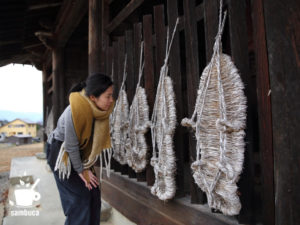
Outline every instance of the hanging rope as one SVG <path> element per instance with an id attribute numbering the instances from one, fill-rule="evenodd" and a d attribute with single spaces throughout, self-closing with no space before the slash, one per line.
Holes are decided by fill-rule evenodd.
<path id="1" fill-rule="evenodd" d="M 133 99 L 131 107 L 130 106 L 129 121 L 128 136 L 126 144 L 126 152 L 128 165 L 133 168 L 136 172 L 140 172 L 145 169 L 147 162 L 146 158 L 147 154 L 148 148 L 145 137 L 145 133 L 147 132 L 151 125 L 149 118 L 149 107 L 147 102 L 147 98 L 146 94 L 145 89 L 140 86 L 141 79 L 143 72 L 144 64 L 142 60 L 143 56 L 143 41 L 141 45 L 139 73 L 139 77 L 134 98 Z"/>
<path id="2" fill-rule="evenodd" d="M 242 169 L 244 157 L 244 143 L 246 116 L 246 98 L 243 91 L 244 87 L 238 72 L 230 57 L 222 53 L 222 48 L 221 39 L 226 17 L 226 11 L 222 19 L 222 12 L 223 2 L 220 0 L 219 22 L 218 31 L 213 50 L 213 54 L 210 62 L 204 70 L 201 77 L 196 101 L 195 110 L 190 120 L 186 118 L 182 120 L 181 125 L 191 127 L 195 130 L 197 143 L 196 148 L 196 160 L 191 166 L 194 179 L 197 184 L 207 195 L 208 203 L 209 207 L 217 209 L 221 211 L 226 215 L 236 215 L 240 212 L 241 206 L 237 192 L 237 182 Z"/>
<path id="3" fill-rule="evenodd" d="M 113 113 L 111 122 L 112 126 L 112 137 L 114 152 L 113 156 L 115 160 L 116 160 L 121 164 L 123 165 L 127 163 L 125 144 L 127 139 L 129 122 L 128 121 L 129 115 L 128 110 L 129 112 L 129 107 L 128 103 L 127 96 L 125 89 L 125 83 L 127 76 L 126 68 L 127 64 L 127 55 L 125 55 L 123 78 L 123 79 L 119 93 L 118 97 Z"/>
<path id="4" fill-rule="evenodd" d="M 175 154 L 173 150 L 173 137 L 176 125 L 176 119 L 175 96 L 172 81 L 168 74 L 168 60 L 172 44 L 176 31 L 179 19 L 177 19 L 170 42 L 169 41 L 169 28 L 167 33 L 166 54 L 164 64 L 161 68 L 159 81 L 153 111 L 151 122 L 152 123 L 151 128 L 152 138 L 153 154 L 151 160 L 151 165 L 153 166 L 155 175 L 155 182 L 151 189 L 151 194 L 158 196 L 159 199 L 166 200 L 173 198 L 175 196 L 176 188 L 175 180 L 176 162 Z M 158 152 L 156 152 L 156 147 L 157 145 Z"/>

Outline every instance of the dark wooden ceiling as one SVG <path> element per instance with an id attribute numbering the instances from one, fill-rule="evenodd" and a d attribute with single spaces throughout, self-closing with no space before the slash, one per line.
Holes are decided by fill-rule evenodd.
<path id="1" fill-rule="evenodd" d="M 33 64 L 39 69 L 41 69 L 42 56 L 47 49 L 34 33 L 40 31 L 52 33 L 57 22 L 56 18 L 62 4 L 62 0 L 0 0 L 0 67 L 12 63 Z"/>

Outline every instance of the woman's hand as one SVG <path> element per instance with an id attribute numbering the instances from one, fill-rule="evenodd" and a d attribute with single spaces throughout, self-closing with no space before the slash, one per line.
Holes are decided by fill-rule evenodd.
<path id="1" fill-rule="evenodd" d="M 94 187 L 95 188 L 99 185 L 98 178 L 90 171 L 92 170 L 86 169 L 88 170 L 83 170 L 83 172 L 81 173 L 79 173 L 80 178 L 84 181 L 86 187 L 90 190 Z"/>

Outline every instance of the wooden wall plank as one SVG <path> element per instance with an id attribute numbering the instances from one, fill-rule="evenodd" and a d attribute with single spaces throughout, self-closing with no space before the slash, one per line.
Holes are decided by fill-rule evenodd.
<path id="1" fill-rule="evenodd" d="M 106 62 L 107 58 L 106 56 L 107 56 L 109 45 L 109 36 L 105 29 L 105 28 L 109 22 L 110 11 L 109 10 L 109 5 L 107 1 L 101 1 L 102 3 L 102 8 L 101 6 L 102 11 L 101 30 L 102 38 L 101 36 L 102 41 L 101 46 L 101 54 L 100 58 L 104 59 L 106 60 L 101 60 L 100 65 L 101 71 L 103 71 L 107 72 L 108 68 L 106 67 L 111 65 L 111 63 Z"/>
<path id="2" fill-rule="evenodd" d="M 228 9 L 229 11 L 228 21 L 230 25 L 230 41 L 232 58 L 236 66 L 240 72 L 241 78 L 245 85 L 245 94 L 247 98 L 247 118 L 245 143 L 246 141 L 244 164 L 244 169 L 239 182 L 239 190 L 241 194 L 240 198 L 242 205 L 242 209 L 239 216 L 239 223 L 248 222 L 252 220 L 254 211 L 253 204 L 254 195 L 253 188 L 254 166 L 253 153 L 255 150 L 255 137 L 254 132 L 257 132 L 254 125 L 257 123 L 257 118 L 255 106 L 257 103 L 255 89 L 256 85 L 255 78 L 251 76 L 249 67 L 248 46 L 248 38 L 246 16 L 246 6 L 245 1 L 229 1 Z"/>
<path id="3" fill-rule="evenodd" d="M 135 23 L 133 29 L 133 35 L 134 35 L 133 39 L 134 57 L 133 56 L 134 64 L 134 83 L 137 84 L 138 80 L 139 71 L 140 53 L 141 44 L 142 38 L 142 23 Z"/>
<path id="4" fill-rule="evenodd" d="M 140 52 L 142 37 L 142 23 L 135 23 L 133 27 L 133 63 L 134 61 L 133 70 L 134 75 L 133 78 L 133 83 L 136 85 L 138 81 L 139 69 L 140 56 Z M 140 181 L 146 181 L 146 170 L 143 171 L 137 174 L 137 180 Z M 150 151 L 150 149 L 151 149 L 147 139 L 147 143 Z M 141 84 L 144 88 L 144 82 L 141 82 Z"/>
<path id="5" fill-rule="evenodd" d="M 107 46 L 106 49 L 106 66 L 105 64 L 106 71 L 106 75 L 110 76 L 112 78 L 114 85 L 114 93 L 117 88 L 116 83 L 114 81 L 115 78 L 113 74 L 112 75 L 113 69 L 113 62 L 114 47 L 112 46 Z M 111 163 L 111 168 L 117 172 L 118 164 L 114 159 L 112 156 Z M 115 100 L 116 102 L 116 99 Z"/>
<path id="6" fill-rule="evenodd" d="M 127 93 L 129 104 L 130 105 L 131 105 L 135 92 L 136 85 L 134 82 L 134 74 L 133 69 L 134 71 L 133 64 L 133 32 L 132 30 L 128 30 L 126 31 L 125 32 L 126 49 L 127 59 Z"/>
<path id="7" fill-rule="evenodd" d="M 219 0 L 204 0 L 204 15 L 205 31 L 206 51 L 206 56 L 207 62 L 209 62 L 211 58 L 213 50 L 213 46 L 215 41 L 215 37 L 217 33 L 218 27 L 218 12 L 219 6 L 218 4 Z"/>
<path id="8" fill-rule="evenodd" d="M 186 70 L 187 92 L 187 98 L 188 110 L 189 118 L 193 114 L 195 102 L 196 102 L 197 91 L 199 83 L 199 67 L 198 52 L 197 33 L 197 29 L 195 17 L 195 1 L 191 1 L 185 0 L 184 3 L 184 19 L 185 35 L 186 57 Z M 190 185 L 191 203 L 204 203 L 205 199 L 203 192 L 200 189 L 195 183 L 193 178 L 191 177 L 190 181 L 191 181 Z M 189 150 L 190 164 L 196 160 L 196 143 L 193 134 L 189 134 Z"/>
<path id="9" fill-rule="evenodd" d="M 148 100 L 149 107 L 149 111 L 150 115 L 152 115 L 155 96 L 156 91 L 154 85 L 154 75 L 153 54 L 152 33 L 152 15 L 147 15 L 143 16 L 143 26 L 144 48 L 144 74 L 145 88 Z M 154 174 L 152 166 L 151 167 L 149 163 L 146 168 L 146 172 L 147 184 L 149 185 L 153 185 L 154 183 Z M 150 136 L 150 132 L 148 132 L 147 143 L 151 140 Z M 150 147 L 150 152 L 152 149 L 152 147 Z"/>
<path id="10" fill-rule="evenodd" d="M 182 83 L 181 65 L 179 37 L 179 31 L 177 30 L 174 38 L 172 47 L 170 52 L 169 61 L 169 67 L 170 75 L 173 81 L 174 90 L 176 98 L 176 105 L 177 123 L 178 125 L 175 131 L 174 138 L 174 149 L 177 161 L 176 162 L 177 169 L 176 178 L 176 184 L 177 188 L 176 193 L 177 196 L 184 196 L 184 154 L 185 148 L 183 139 L 184 135 L 184 129 L 180 124 L 183 117 L 183 107 Z M 171 35 L 173 31 L 178 17 L 178 6 L 176 1 L 168 0 L 167 3 L 168 25 Z"/>
<path id="11" fill-rule="evenodd" d="M 114 41 L 113 44 L 113 64 L 112 62 L 113 69 L 113 73 L 114 91 L 114 99 L 117 100 L 119 92 L 119 88 L 120 88 L 119 84 L 119 80 L 120 78 L 118 77 L 119 67 L 119 58 L 118 60 L 119 55 L 118 41 Z M 112 165 L 114 170 L 120 172 L 121 170 L 121 166 L 117 161 L 112 158 Z"/>
<path id="12" fill-rule="evenodd" d="M 118 37 L 118 89 L 120 90 L 123 80 L 124 69 L 125 55 L 125 36 L 122 36 Z M 128 174 L 128 165 L 121 165 L 121 170 L 119 171 L 123 174 Z M 125 81 L 125 90 L 127 90 L 127 81 Z"/>
<path id="13" fill-rule="evenodd" d="M 300 184 L 300 141 L 299 137 L 300 125 L 300 106 L 299 102 L 300 90 L 300 59 L 299 55 L 300 31 L 300 4 L 298 0 L 277 1 L 264 0 L 263 4 L 265 19 L 267 46 L 268 51 L 269 69 L 271 90 L 273 137 L 274 165 L 275 203 L 275 224 L 288 224 L 293 225 L 300 224 L 300 208 L 299 204 L 300 200 L 300 194 L 299 190 Z"/>
<path id="14" fill-rule="evenodd" d="M 254 0 L 252 10 L 253 14 L 254 42 L 254 47 L 256 62 L 256 74 L 257 96 L 258 104 L 259 126 L 260 146 L 259 146 L 261 154 L 262 182 L 262 202 L 263 206 L 262 207 L 263 223 L 272 225 L 275 224 L 275 210 L 274 187 L 274 168 L 272 127 L 271 96 L 268 95 L 270 88 L 268 61 L 266 41 L 265 23 L 263 11 L 263 0 Z"/>
<path id="15" fill-rule="evenodd" d="M 106 75 L 110 76 L 112 79 L 112 70 L 113 72 L 112 68 L 113 64 L 112 66 L 113 62 L 113 47 L 111 46 L 107 46 L 106 49 L 106 67 L 105 65 L 106 71 Z"/>
<path id="16" fill-rule="evenodd" d="M 204 3 L 199 4 L 196 8 L 196 12 L 195 14 L 196 16 L 196 20 L 198 21 L 204 19 Z"/>
<path id="17" fill-rule="evenodd" d="M 134 97 L 136 84 L 134 82 L 133 63 L 133 32 L 132 30 L 129 30 L 125 31 L 126 52 L 127 56 L 127 80 L 126 84 L 127 88 L 127 94 L 129 106 L 129 108 L 132 103 L 133 97 Z M 136 174 L 132 168 L 128 166 L 128 174 L 130 178 L 132 178 L 136 177 Z"/>
<path id="18" fill-rule="evenodd" d="M 155 58 L 156 62 L 155 71 L 156 76 L 155 77 L 155 86 L 156 84 L 157 86 L 159 77 L 160 69 L 162 66 L 164 62 L 166 43 L 166 31 L 164 19 L 164 5 L 157 5 L 159 6 L 154 6 L 154 23 L 155 43 L 156 41 L 155 50 Z"/>
<path id="19" fill-rule="evenodd" d="M 118 49 L 118 42 L 116 41 L 114 42 L 113 43 L 113 80 L 115 88 L 114 89 L 114 98 L 117 99 L 119 92 L 119 87 L 120 89 L 119 82 L 119 63 L 118 56 L 119 58 Z"/>

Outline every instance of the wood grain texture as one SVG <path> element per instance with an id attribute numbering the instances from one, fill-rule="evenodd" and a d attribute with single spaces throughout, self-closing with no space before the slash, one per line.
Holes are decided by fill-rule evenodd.
<path id="1" fill-rule="evenodd" d="M 299 58 L 300 28 L 300 3 L 296 0 L 281 1 L 277 0 L 272 1 L 264 0 L 263 5 L 265 21 L 267 45 L 271 91 L 273 138 L 274 164 L 275 215 L 275 224 L 289 224 L 293 225 L 300 224 L 300 208 L 299 204 L 300 200 L 300 194 L 299 190 L 300 184 L 300 152 L 300 141 L 299 137 L 300 125 L 300 116 L 299 118 L 300 108 L 299 100 L 300 92 L 300 62 Z"/>
<path id="2" fill-rule="evenodd" d="M 274 165 L 272 131 L 272 119 L 271 96 L 268 95 L 270 88 L 270 80 L 266 40 L 265 23 L 263 11 L 263 0 L 254 0 L 252 8 L 253 12 L 254 44 L 257 70 L 256 71 L 257 99 L 258 106 L 257 104 L 259 119 L 259 123 L 260 149 L 261 155 L 262 181 L 263 182 L 262 187 L 263 220 L 264 224 L 275 224 L 275 210 L 274 187 Z"/>

